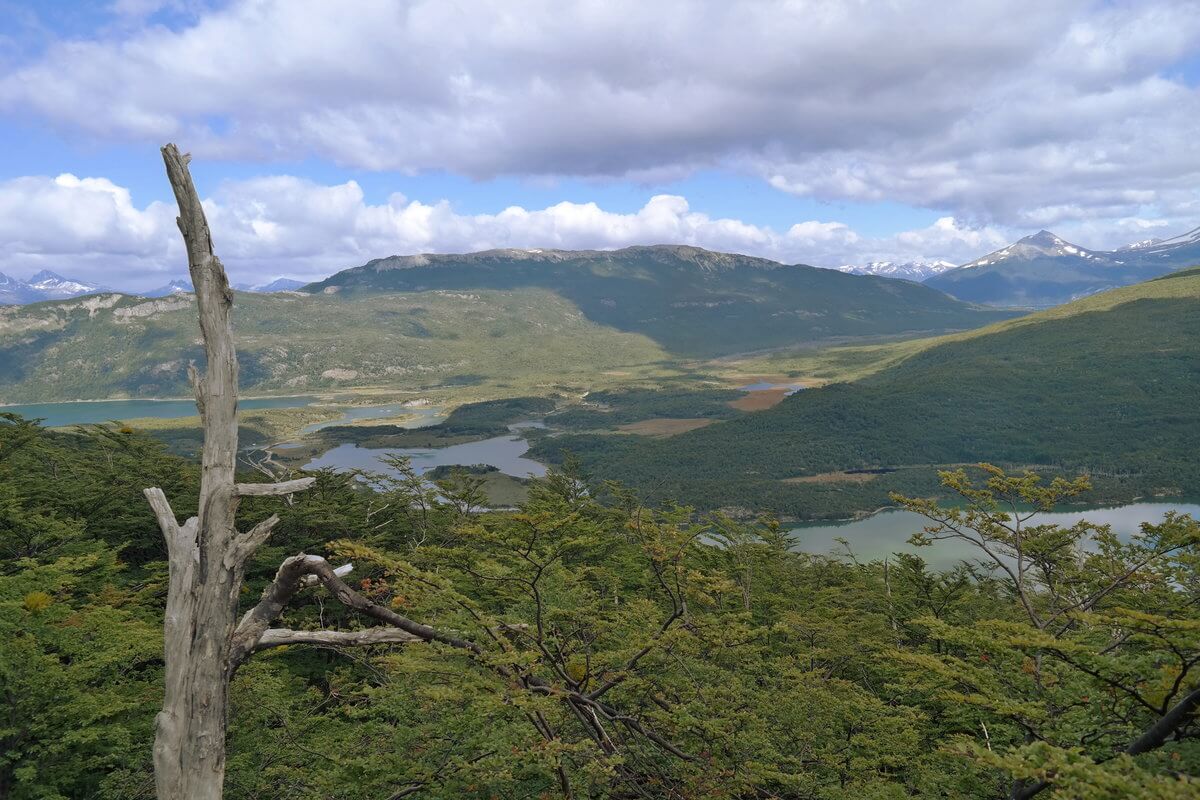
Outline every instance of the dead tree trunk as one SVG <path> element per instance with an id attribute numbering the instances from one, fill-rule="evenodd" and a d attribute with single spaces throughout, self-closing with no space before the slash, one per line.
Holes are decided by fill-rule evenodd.
<path id="1" fill-rule="evenodd" d="M 237 611 L 247 559 L 266 541 L 279 518 L 274 515 L 242 533 L 234 528 L 238 501 L 243 496 L 285 496 L 309 488 L 313 477 L 277 483 L 236 484 L 238 368 L 230 317 L 233 297 L 223 266 L 215 255 L 205 215 L 188 169 L 189 158 L 170 143 L 161 150 L 179 209 L 178 224 L 186 245 L 207 362 L 204 376 L 188 367 L 205 433 L 198 513 L 180 524 L 161 488 L 145 489 L 168 548 L 169 580 L 164 626 L 165 687 L 163 708 L 157 716 L 153 757 L 158 800 L 220 800 L 223 793 L 229 685 L 238 667 L 256 651 L 292 643 L 355 646 L 433 641 L 465 651 L 517 690 L 558 698 L 581 719 L 592 720 L 585 727 L 598 743 L 611 743 L 605 725 L 618 725 L 680 759 L 691 757 L 629 715 L 619 712 L 599 698 L 614 682 L 589 695 L 571 686 L 554 686 L 528 673 L 489 660 L 480 644 L 431 628 L 371 602 L 341 581 L 350 565 L 335 569 L 322 558 L 301 553 L 285 560 L 257 605 L 238 620 Z M 360 631 L 302 631 L 268 628 L 297 591 L 320 584 L 343 604 L 384 625 Z M 649 649 L 649 645 L 627 664 L 630 671 Z M 554 735 L 547 726 L 538 729 L 551 739 Z"/>
<path id="2" fill-rule="evenodd" d="M 180 525 L 164 493 L 156 487 L 144 490 L 168 545 L 169 583 L 164 626 L 165 689 L 163 709 L 157 716 L 153 759 L 159 800 L 219 800 L 222 795 L 225 765 L 225 743 L 229 681 L 238 664 L 230 659 L 245 560 L 263 543 L 278 520 L 274 515 L 244 534 L 235 529 L 235 516 L 240 495 L 282 495 L 308 488 L 313 479 L 274 484 L 237 484 L 234 479 L 237 448 L 237 361 L 230 318 L 233 295 L 221 263 L 215 255 L 204 211 L 188 170 L 189 157 L 170 144 L 161 149 L 167 173 L 179 207 L 178 224 L 187 249 L 190 276 L 195 289 L 207 365 L 203 377 L 192 367 L 188 367 L 205 433 L 198 513 Z"/>
<path id="3" fill-rule="evenodd" d="M 198 515 L 179 525 L 164 494 L 158 489 L 145 490 L 168 544 L 170 574 L 165 625 L 166 674 L 164 707 L 157 717 L 154 757 L 158 798 L 219 800 L 223 789 L 229 673 L 228 654 L 242 580 L 242 564 L 236 552 L 247 537 L 237 537 L 234 524 L 237 501 L 234 476 L 237 445 L 237 363 L 230 319 L 232 295 L 223 267 L 213 252 L 210 231 L 187 166 L 189 159 L 170 144 L 161 151 L 179 208 L 178 224 L 187 248 L 190 275 L 197 296 L 207 367 L 202 378 L 192 366 L 189 371 L 205 431 Z"/>

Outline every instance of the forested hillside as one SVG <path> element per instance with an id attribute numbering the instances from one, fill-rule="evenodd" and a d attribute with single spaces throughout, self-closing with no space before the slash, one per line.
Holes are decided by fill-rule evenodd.
<path id="1" fill-rule="evenodd" d="M 853 337 L 920 333 L 973 328 L 1014 314 L 956 301 L 930 288 L 909 282 L 852 275 L 801 265 L 785 265 L 770 260 L 691 247 L 666 245 L 605 251 L 505 250 L 459 255 L 398 256 L 373 261 L 359 268 L 345 270 L 305 289 L 314 292 L 352 292 L 355 297 L 368 297 L 381 291 L 475 290 L 514 290 L 531 287 L 551 291 L 573 303 L 591 322 L 647 336 L 677 356 L 706 357 Z"/>
<path id="2" fill-rule="evenodd" d="M 937 575 L 909 556 L 886 567 L 796 554 L 776 526 L 639 506 L 628 495 L 588 492 L 568 474 L 535 483 L 529 503 L 517 513 L 472 514 L 473 478 L 446 480 L 436 492 L 404 477 L 360 483 L 353 476 L 321 473 L 314 488 L 289 505 L 276 498 L 246 498 L 238 518 L 247 527 L 273 510 L 283 518 L 272 540 L 248 565 L 244 606 L 252 606 L 282 557 L 304 551 L 354 561 L 353 586 L 372 602 L 487 645 L 483 658 L 435 644 L 273 647 L 242 667 L 233 684 L 227 798 L 550 797 L 606 797 L 854 799 L 999 797 L 1051 777 L 1056 798 L 1182 800 L 1196 790 L 1180 776 L 1200 769 L 1196 742 L 1145 733 L 1192 690 L 1199 646 L 1193 629 L 1196 525 L 1180 520 L 1149 531 L 1136 545 L 1119 545 L 1102 534 L 1029 530 L 1030 568 L 1056 569 L 1056 588 L 1087 600 L 1086 613 L 1066 609 L 1061 596 L 1024 583 L 1027 613 L 1004 574 L 959 570 Z M 105 427 L 55 434 L 8 417 L 0 422 L 0 681 L 7 699 L 0 725 L 0 795 L 17 800 L 84 798 L 115 800 L 152 796 L 151 739 L 162 696 L 166 551 L 141 488 L 161 485 L 181 508 L 196 500 L 199 469 L 133 431 Z M 361 623 L 320 588 L 302 590 L 280 621 L 290 629 L 360 629 Z M 522 673 L 596 697 L 596 720 L 574 718 L 555 696 L 531 697 L 495 674 L 495 663 L 520 665 Z M 1048 503 L 1081 490 L 1063 487 L 1044 495 L 1029 481 L 1000 482 L 991 488 Z M 1104 542 L 1093 558 L 1036 544 L 1085 534 Z M 1056 634 L 1037 625 L 1052 618 L 1072 623 Z M 1135 583 L 1119 577 L 1131 563 L 1141 563 Z M 1114 625 L 1127 632 L 1114 647 L 1108 637 Z M 1115 577 L 1117 589 L 1088 598 Z"/>
<path id="3" fill-rule="evenodd" d="M 1192 456 L 1200 445 L 1200 410 L 1191 399 L 1200 380 L 1200 270 L 1191 270 L 1082 300 L 1060 308 L 956 336 L 896 345 L 871 351 L 874 359 L 899 362 L 858 380 L 797 393 L 774 408 L 662 440 L 604 436 L 571 436 L 544 440 L 534 451 L 548 459 L 573 451 L 590 470 L 629 481 L 653 498 L 676 498 L 705 507 L 769 508 L 799 516 L 844 513 L 848 494 L 861 509 L 885 505 L 889 489 L 931 491 L 932 465 L 987 461 L 1091 472 L 1098 482 L 1124 484 L 1123 495 L 1161 493 L 1172 495 L 1200 491 L 1200 470 Z M 847 469 L 894 469 L 866 483 L 838 473 Z"/>

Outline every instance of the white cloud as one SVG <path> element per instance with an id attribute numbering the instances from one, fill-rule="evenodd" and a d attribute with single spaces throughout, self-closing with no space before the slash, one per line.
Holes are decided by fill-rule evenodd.
<path id="1" fill-rule="evenodd" d="M 1200 96 L 1173 71 L 1200 46 L 1200 5 L 1184 0 L 974 0 L 949 12 L 939 0 L 744 0 L 613 0 L 564 3 L 557 0 L 358 2 L 349 7 L 317 0 L 238 0 L 183 27 L 149 26 L 88 41 L 62 42 L 0 79 L 0 110 L 40 116 L 61 130 L 125 141 L 179 138 L 201 157 L 300 160 L 315 156 L 353 167 L 415 171 L 434 168 L 483 178 L 498 174 L 661 178 L 711 166 L 749 170 L 784 191 L 835 199 L 888 200 L 947 211 L 960 219 L 1022 227 L 1196 212 L 1200 159 L 1193 132 Z M 124 10 L 145 12 L 161 5 L 147 0 L 120 0 Z"/>
<path id="2" fill-rule="evenodd" d="M 182 255 L 182 247 L 173 240 L 174 212 L 159 202 L 142 209 L 134 207 L 128 190 L 102 178 L 79 178 L 65 173 L 53 179 L 44 177 L 23 177 L 0 182 L 0 263 L 20 274 L 48 268 L 108 283 L 113 269 L 119 272 L 164 270 L 166 257 L 176 254 Z"/>
<path id="3" fill-rule="evenodd" d="M 685 197 L 657 194 L 632 214 L 606 210 L 593 203 L 562 202 L 538 210 L 513 206 L 491 214 L 460 214 L 446 201 L 427 203 L 395 194 L 382 204 L 367 203 L 356 181 L 330 186 L 291 176 L 273 176 L 224 183 L 204 202 L 218 251 L 235 282 L 259 282 L 283 275 L 312 280 L 381 256 L 422 252 L 466 252 L 494 248 L 610 249 L 636 244 L 678 243 L 763 256 L 784 262 L 832 266 L 851 261 L 932 257 L 965 261 L 1004 243 L 1003 233 L 989 228 L 970 228 L 948 216 L 925 228 L 882 239 L 862 236 L 840 221 L 804 221 L 781 231 L 731 218 L 717 218 L 691 209 Z M 171 207 L 159 201 L 138 209 L 127 190 L 103 178 L 80 178 L 67 174 L 56 177 L 25 177 L 0 182 L 0 269 L 23 277 L 42 267 L 121 288 L 151 288 L 183 273 L 187 267 Z"/>

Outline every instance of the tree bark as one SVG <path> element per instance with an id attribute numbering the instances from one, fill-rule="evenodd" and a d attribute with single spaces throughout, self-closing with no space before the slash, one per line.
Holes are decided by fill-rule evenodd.
<path id="1" fill-rule="evenodd" d="M 164 705 L 156 720 L 154 756 L 157 791 L 160 800 L 219 800 L 223 792 L 228 695 L 227 659 L 242 579 L 242 562 L 233 556 L 237 500 L 234 477 L 237 446 L 237 362 L 230 319 L 232 295 L 223 267 L 213 251 L 210 231 L 187 166 L 190 159 L 170 143 L 161 152 L 180 212 L 177 221 L 187 249 L 190 276 L 196 293 L 207 365 L 203 377 L 190 370 L 204 429 L 201 481 L 198 514 L 180 526 L 160 490 L 146 490 L 168 544 L 170 574 L 164 635 L 166 674 Z"/>
<path id="2" fill-rule="evenodd" d="M 223 266 L 214 253 L 210 230 L 188 168 L 189 157 L 170 144 L 162 148 L 163 162 L 180 210 L 177 222 L 187 250 L 190 275 L 196 295 L 207 366 L 202 377 L 192 364 L 188 369 L 203 425 L 202 471 L 197 515 L 180 525 L 165 495 L 157 488 L 144 490 L 167 542 L 169 566 L 168 598 L 164 626 L 165 691 L 163 707 L 156 719 L 154 760 L 158 800 L 220 800 L 223 791 L 231 648 L 245 560 L 266 540 L 279 518 L 273 516 L 241 535 L 234 526 L 239 495 L 281 496 L 308 488 L 314 480 L 309 478 L 275 484 L 236 484 L 238 366 L 231 325 L 232 293 Z"/>

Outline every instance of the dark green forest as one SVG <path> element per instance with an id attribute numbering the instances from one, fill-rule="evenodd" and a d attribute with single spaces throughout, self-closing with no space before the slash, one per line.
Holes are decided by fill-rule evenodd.
<path id="1" fill-rule="evenodd" d="M 619 330 L 645 335 L 679 358 L 707 357 L 849 337 L 922 333 L 970 328 L 1015 316 L 1020 312 L 975 306 L 916 283 L 850 275 L 804 265 L 787 265 L 766 259 L 684 246 L 633 246 L 614 251 L 498 250 L 456 255 L 428 254 L 377 259 L 305 287 L 312 294 L 332 291 L 370 298 L 381 292 L 519 290 L 535 288 L 551 291 L 573 303 L 590 321 Z"/>
<path id="2" fill-rule="evenodd" d="M 258 653 L 233 680 L 227 798 L 528 798 L 549 797 L 798 798 L 1002 798 L 1021 792 L 1073 799 L 1196 797 L 1200 757 L 1192 711 L 1200 698 L 1200 529 L 1188 518 L 1170 518 L 1129 543 L 1083 525 L 1066 531 L 1002 515 L 1010 502 L 1041 509 L 1086 494 L 1086 480 L 1053 483 L 992 469 L 944 473 L 942 480 L 966 504 L 945 508 L 924 500 L 895 500 L 931 518 L 929 541 L 962 534 L 981 541 L 980 562 L 937 574 L 911 555 L 873 563 L 796 554 L 778 524 L 765 517 L 751 524 L 674 505 L 651 507 L 615 484 L 583 480 L 571 466 L 533 485 L 528 503 L 515 512 L 478 512 L 477 476 L 456 473 L 431 488 L 402 464 L 398 476 L 318 473 L 315 487 L 294 499 L 248 497 L 239 510 L 246 523 L 279 513 L 278 532 L 247 566 L 248 606 L 284 557 L 304 551 L 354 563 L 353 586 L 371 601 L 480 643 L 479 654 L 431 643 L 354 648 L 291 646 Z M 152 798 L 151 740 L 162 693 L 162 626 L 166 585 L 165 548 L 141 489 L 160 485 L 184 508 L 197 497 L 199 468 L 134 430 L 103 426 L 58 433 L 8 415 L 0 426 L 0 693 L 0 795 L 18 800 Z M 303 590 L 283 614 L 288 627 L 354 629 L 363 624 L 319 588 Z M 576 716 L 553 692 L 530 695 L 503 674 L 596 698 L 593 718 Z"/>
<path id="3" fill-rule="evenodd" d="M 543 440 L 533 448 L 533 457 L 555 463 L 571 452 L 596 474 L 621 477 L 653 501 L 671 499 L 708 509 L 727 507 L 767 508 L 798 517 L 845 516 L 849 509 L 873 509 L 889 503 L 889 491 L 932 492 L 937 488 L 932 466 L 984 461 L 1038 469 L 1051 474 L 1090 473 L 1101 498 L 1115 500 L 1148 495 L 1178 496 L 1200 492 L 1200 472 L 1196 460 L 1200 413 L 1193 396 L 1200 379 L 1200 271 L 1189 270 L 1023 319 L 940 341 L 887 368 L 858 380 L 799 392 L 772 408 L 662 440 L 582 434 Z M 866 484 L 786 483 L 786 479 L 868 467 L 896 470 Z"/>

